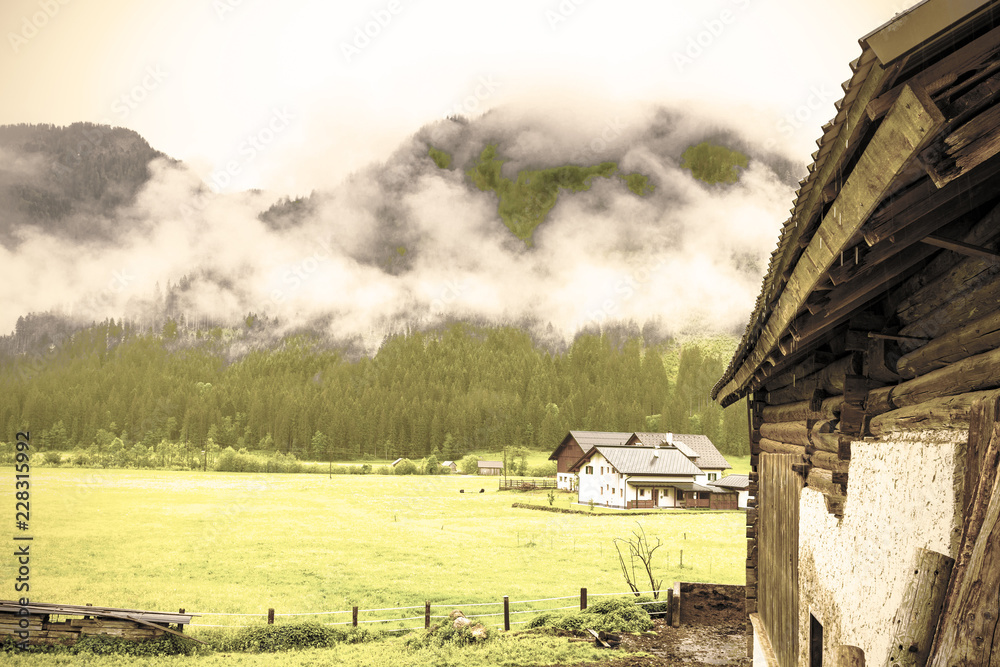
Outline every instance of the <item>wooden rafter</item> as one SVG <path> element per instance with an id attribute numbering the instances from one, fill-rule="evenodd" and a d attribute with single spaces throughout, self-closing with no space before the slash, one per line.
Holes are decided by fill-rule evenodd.
<path id="1" fill-rule="evenodd" d="M 811 292 L 821 281 L 892 186 L 896 178 L 943 125 L 945 118 L 925 93 L 906 86 L 868 145 L 798 262 L 755 346 L 733 378 L 720 392 L 723 397 L 736 392 L 750 379 L 790 326 Z"/>

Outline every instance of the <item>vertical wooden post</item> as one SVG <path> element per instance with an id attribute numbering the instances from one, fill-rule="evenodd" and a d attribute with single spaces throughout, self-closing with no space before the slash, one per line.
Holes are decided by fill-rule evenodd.
<path id="1" fill-rule="evenodd" d="M 680 582 L 674 582 L 673 593 L 673 599 L 671 617 L 671 625 L 675 628 L 680 627 L 680 617 L 681 595 L 681 586 Z"/>
<path id="2" fill-rule="evenodd" d="M 352 627 L 358 627 L 358 614 L 359 610 L 357 606 L 352 607 Z"/>
<path id="3" fill-rule="evenodd" d="M 580 609 L 584 611 L 587 607 L 587 588 L 582 587 L 580 591 Z"/>
<path id="4" fill-rule="evenodd" d="M 903 594 L 903 599 L 893 622 L 888 664 L 898 667 L 926 666 L 947 589 L 954 560 L 946 555 L 918 547 L 913 568 L 914 573 Z"/>
<path id="5" fill-rule="evenodd" d="M 425 629 L 429 629 L 430 625 L 431 605 L 429 601 L 425 601 Z"/>
<path id="6" fill-rule="evenodd" d="M 837 667 L 865 667 L 865 655 L 863 650 L 859 647 L 847 645 L 840 645 L 838 651 L 838 658 Z"/>
<path id="7" fill-rule="evenodd" d="M 268 611 L 267 620 L 268 624 L 273 624 L 274 622 L 274 613 L 275 613 L 273 608 L 269 608 Z"/>
<path id="8" fill-rule="evenodd" d="M 183 633 L 183 629 L 184 625 L 182 623 L 178 623 L 177 626 L 177 631 Z M 185 609 L 180 607 L 179 611 L 180 615 L 185 613 Z"/>
<path id="9" fill-rule="evenodd" d="M 673 603 L 674 605 L 673 596 L 673 588 L 668 588 L 666 592 L 666 610 L 665 621 L 670 623 L 672 617 Z"/>
<path id="10" fill-rule="evenodd" d="M 504 627 L 504 631 L 510 631 L 510 617 L 509 600 L 509 596 L 504 595 L 503 600 Z"/>

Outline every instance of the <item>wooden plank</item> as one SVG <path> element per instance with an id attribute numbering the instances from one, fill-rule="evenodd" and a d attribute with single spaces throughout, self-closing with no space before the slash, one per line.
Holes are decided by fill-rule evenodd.
<path id="1" fill-rule="evenodd" d="M 761 498 L 758 546 L 759 550 L 756 595 L 758 612 L 775 649 L 777 665 L 792 666 L 797 664 L 798 642 L 798 513 L 801 478 L 792 472 L 791 465 L 799 460 L 793 455 L 762 454 L 761 459 Z"/>
<path id="2" fill-rule="evenodd" d="M 887 663 L 896 667 L 924 667 L 928 658 L 954 562 L 950 556 L 919 547 L 916 552 L 911 575 L 891 627 L 892 635 Z"/>
<path id="3" fill-rule="evenodd" d="M 921 158 L 929 174 L 938 187 L 943 187 L 968 173 L 1000 152 L 1000 107 L 994 106 L 984 111 L 974 118 L 945 136 L 925 151 Z"/>

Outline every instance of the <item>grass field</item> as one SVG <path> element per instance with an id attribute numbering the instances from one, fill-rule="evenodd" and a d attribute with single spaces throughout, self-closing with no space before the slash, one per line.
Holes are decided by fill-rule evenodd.
<path id="1" fill-rule="evenodd" d="M 743 583 L 745 553 L 743 512 L 700 514 L 679 511 L 632 519 L 621 513 L 594 516 L 566 515 L 511 508 L 512 502 L 523 502 L 527 494 L 497 491 L 496 479 L 458 476 L 298 475 L 38 468 L 31 471 L 31 596 L 32 601 L 198 612 L 256 614 L 252 617 L 205 615 L 194 622 L 211 625 L 262 624 L 267 608 L 275 608 L 279 620 L 348 621 L 350 614 L 284 617 L 280 614 L 414 606 L 430 600 L 437 615 L 469 603 L 499 602 L 505 594 L 515 601 L 577 595 L 583 586 L 592 594 L 626 592 L 613 543 L 614 537 L 627 537 L 639 521 L 649 536 L 664 541 L 653 564 L 665 584 L 676 580 Z M 420 616 L 422 609 L 362 614 L 362 619 Z M 1 470 L 0 488 L 13 498 L 14 474 L 11 468 Z M 16 559 L 8 558 L 2 564 L 3 580 L 11 583 L 16 575 Z M 567 504 L 576 495 L 558 493 L 557 505 Z M 528 604 L 514 609 L 540 608 L 564 602 Z M 14 597 L 13 585 L 1 597 Z"/>

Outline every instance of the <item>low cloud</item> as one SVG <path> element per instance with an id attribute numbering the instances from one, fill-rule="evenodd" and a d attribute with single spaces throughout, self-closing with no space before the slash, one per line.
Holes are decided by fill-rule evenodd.
<path id="1" fill-rule="evenodd" d="M 18 315 L 55 309 L 85 322 L 124 315 L 152 325 L 166 313 L 195 322 L 236 322 L 251 312 L 277 320 L 276 333 L 315 327 L 336 341 L 354 340 L 371 350 L 389 332 L 433 326 L 456 319 L 530 326 L 541 336 L 569 339 L 580 330 L 627 322 L 660 334 L 739 332 L 749 315 L 794 186 L 793 167 L 782 156 L 764 151 L 765 139 L 707 122 L 697 114 L 651 107 L 620 116 L 609 107 L 584 118 L 502 107 L 467 123 L 444 119 L 421 129 L 386 159 L 299 203 L 259 217 L 277 199 L 273 193 L 216 194 L 184 165 L 160 159 L 151 163 L 151 177 L 134 202 L 106 221 L 115 231 L 114 240 L 73 238 L 48 232 L 22 230 L 17 246 L 0 247 L 0 262 L 16 279 L 0 287 L 4 307 L 0 328 L 11 331 Z M 496 196 L 473 188 L 463 172 L 487 143 L 496 143 L 509 179 L 522 169 L 616 160 L 622 171 L 648 174 L 656 191 L 640 199 L 618 179 L 595 179 L 589 192 L 562 193 L 529 248 L 506 229 L 498 217 Z M 678 164 L 686 146 L 708 139 L 745 151 L 752 159 L 736 185 L 711 187 L 695 180 Z M 452 169 L 440 170 L 426 154 L 429 144 L 454 154 Z"/>

